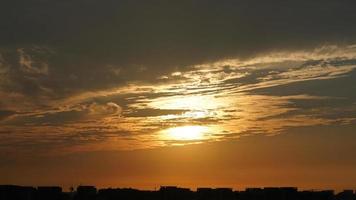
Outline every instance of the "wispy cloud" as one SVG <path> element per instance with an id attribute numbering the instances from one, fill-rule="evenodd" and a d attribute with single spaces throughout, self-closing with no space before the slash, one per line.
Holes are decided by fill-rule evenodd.
<path id="1" fill-rule="evenodd" d="M 20 90 L 7 93 L 6 88 L 13 87 L 19 77 L 6 75 L 11 84 L 2 81 L 1 102 L 0 124 L 2 127 L 0 148 L 5 152 L 10 152 L 14 146 L 20 151 L 61 152 L 130 149 L 147 148 L 170 145 L 186 144 L 234 139 L 243 136 L 257 134 L 275 135 L 294 127 L 333 124 L 350 124 L 356 120 L 356 98 L 351 91 L 353 88 L 356 63 L 356 49 L 352 46 L 328 46 L 309 51 L 271 53 L 246 60 L 231 59 L 191 66 L 185 70 L 172 72 L 148 80 L 138 82 L 133 79 L 126 84 L 117 86 L 107 85 L 107 89 L 88 89 L 68 94 L 55 93 L 57 86 L 45 81 L 39 76 L 35 80 L 39 87 L 48 88 L 34 96 Z M 199 139 L 189 140 L 177 140 L 163 136 L 165 130 L 170 130 L 175 127 L 205 127 L 203 136 Z M 27 55 L 19 55 L 19 58 L 26 59 L 18 67 L 28 67 L 23 73 L 38 73 L 45 76 L 53 75 L 40 67 L 33 71 L 35 66 Z M 314 88 L 320 85 L 328 85 L 323 91 Z M 120 77 L 121 72 L 114 73 L 111 68 L 103 68 Z M 2 60 L 3 74 L 8 74 Z M 340 93 L 340 87 L 347 91 Z M 97 81 L 106 78 L 98 77 Z"/>
<path id="2" fill-rule="evenodd" d="M 19 60 L 20 70 L 26 73 L 33 74 L 49 75 L 48 74 L 48 64 L 42 61 L 38 62 L 34 61 L 32 57 L 25 52 L 24 49 L 17 49 L 17 51 L 19 55 Z"/>

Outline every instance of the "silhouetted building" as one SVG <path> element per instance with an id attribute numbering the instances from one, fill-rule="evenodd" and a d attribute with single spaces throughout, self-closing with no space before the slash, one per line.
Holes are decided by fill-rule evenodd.
<path id="1" fill-rule="evenodd" d="M 296 200 L 297 194 L 297 188 L 289 187 L 280 187 L 282 188 L 276 187 L 267 187 L 263 189 L 263 193 L 264 199 L 269 200 Z"/>
<path id="2" fill-rule="evenodd" d="M 33 187 L 16 186 L 12 185 L 0 185 L 0 200 L 30 200 L 35 199 L 36 191 L 37 190 Z"/>
<path id="3" fill-rule="evenodd" d="M 261 188 L 248 188 L 244 191 L 239 193 L 238 198 L 242 200 L 259 200 L 263 199 L 263 189 Z"/>
<path id="4" fill-rule="evenodd" d="M 37 187 L 37 192 L 36 199 L 39 200 L 62 200 L 63 197 L 62 188 L 57 186 L 50 186 L 52 187 L 47 186 Z"/>
<path id="5" fill-rule="evenodd" d="M 244 191 L 234 191 L 230 188 L 198 188 L 196 192 L 194 192 L 187 188 L 181 188 L 174 186 L 162 186 L 159 191 L 144 191 L 130 188 L 116 189 L 100 189 L 99 191 L 93 186 L 79 186 L 75 193 L 69 192 L 62 192 L 61 187 L 37 187 L 39 188 L 8 185 L 0 185 L 0 200 L 356 200 L 356 196 L 353 190 L 345 190 L 335 195 L 333 190 L 315 191 L 298 191 L 297 188 L 289 187 L 277 187 L 255 188 L 248 188 Z"/>
<path id="6" fill-rule="evenodd" d="M 194 194 L 190 189 L 186 188 L 181 188 L 174 186 L 161 186 L 159 191 L 160 193 L 161 200 L 190 200 L 192 199 Z"/>
<path id="7" fill-rule="evenodd" d="M 232 189 L 230 188 L 214 188 L 216 189 L 208 188 L 198 188 L 197 191 L 197 199 L 200 200 L 233 200 L 236 198 L 234 193 Z"/>
<path id="8" fill-rule="evenodd" d="M 197 188 L 197 199 L 200 200 L 213 200 L 214 192 L 212 188 Z"/>
<path id="9" fill-rule="evenodd" d="M 344 190 L 344 191 L 337 194 L 335 198 L 337 200 L 354 200 L 356 199 L 353 190 Z"/>
<path id="10" fill-rule="evenodd" d="M 96 187 L 92 186 L 78 186 L 77 188 L 76 195 L 74 197 L 75 200 L 92 200 L 96 199 L 97 191 Z"/>
<path id="11" fill-rule="evenodd" d="M 298 198 L 305 200 L 333 200 L 335 196 L 334 197 L 334 192 L 331 190 L 327 190 L 323 191 L 303 191 L 298 193 Z"/>
<path id="12" fill-rule="evenodd" d="M 134 189 L 129 188 L 126 188 L 122 189 L 103 189 L 99 190 L 98 195 L 98 200 L 119 200 L 121 199 L 126 200 L 159 200 L 159 192 L 155 191 L 142 191 Z"/>

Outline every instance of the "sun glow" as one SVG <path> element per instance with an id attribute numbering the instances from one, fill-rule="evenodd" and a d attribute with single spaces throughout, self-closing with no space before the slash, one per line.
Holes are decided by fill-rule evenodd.
<path id="1" fill-rule="evenodd" d="M 165 139 L 166 138 L 170 140 L 201 140 L 205 138 L 205 134 L 207 133 L 208 129 L 208 127 L 204 126 L 184 126 L 180 127 L 177 127 L 171 128 L 164 130 Z"/>

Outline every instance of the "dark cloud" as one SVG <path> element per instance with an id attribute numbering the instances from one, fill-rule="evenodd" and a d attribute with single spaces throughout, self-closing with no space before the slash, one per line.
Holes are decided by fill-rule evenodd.
<path id="1" fill-rule="evenodd" d="M 255 0 L 224 1 L 163 1 L 159 0 L 151 1 L 105 0 L 53 1 L 36 0 L 22 1 L 14 0 L 3 2 L 0 11 L 0 21 L 2 28 L 0 39 L 3 51 L 9 49 L 15 52 L 23 48 L 26 54 L 34 56 L 28 49 L 37 46 L 52 49 L 55 53 L 47 60 L 50 74 L 40 83 L 63 94 L 71 90 L 94 89 L 113 86 L 134 80 L 146 81 L 168 72 L 188 65 L 232 57 L 247 57 L 271 50 L 282 49 L 301 49 L 310 48 L 327 43 L 343 43 L 354 42 L 356 33 L 355 23 L 356 15 L 353 9 L 356 5 L 354 1 L 348 0 L 286 1 L 278 0 L 263 2 Z M 45 72 L 43 65 L 38 65 L 26 71 Z M 27 82 L 23 85 L 34 85 L 28 90 L 35 91 L 38 86 Z"/>
<path id="2" fill-rule="evenodd" d="M 20 115 L 11 120 L 8 124 L 17 125 L 28 125 L 32 126 L 51 125 L 58 125 L 58 126 L 69 123 L 76 123 L 82 120 L 89 120 L 107 117 L 112 116 L 120 116 L 122 110 L 120 106 L 112 102 L 104 103 L 103 104 L 94 102 L 92 103 L 79 105 L 69 110 L 63 110 L 51 111 L 43 113 L 28 115 Z M 2 114 L 0 110 L 0 116 Z"/>
<path id="3" fill-rule="evenodd" d="M 287 95 L 306 94 L 318 96 L 323 96 L 338 97 L 345 98 L 348 102 L 348 104 L 352 103 L 356 101 L 356 95 L 354 91 L 356 91 L 355 79 L 356 77 L 356 70 L 354 70 L 349 73 L 343 77 L 335 79 L 319 80 L 313 80 L 298 82 L 282 85 L 271 87 L 258 89 L 251 91 L 255 94 L 274 95 L 283 96 Z"/>
<path id="4" fill-rule="evenodd" d="M 10 120 L 10 124 L 15 125 L 27 125 L 31 126 L 52 125 L 61 125 L 72 122 L 76 122 L 79 120 L 83 119 L 83 117 L 87 114 L 83 111 L 79 111 L 71 110 L 72 111 L 67 111 L 52 113 L 41 115 L 20 116 L 15 118 L 11 121 Z"/>
<path id="5" fill-rule="evenodd" d="M 16 114 L 16 112 L 8 110 L 0 110 L 0 121 L 7 118 L 8 117 L 12 115 Z"/>

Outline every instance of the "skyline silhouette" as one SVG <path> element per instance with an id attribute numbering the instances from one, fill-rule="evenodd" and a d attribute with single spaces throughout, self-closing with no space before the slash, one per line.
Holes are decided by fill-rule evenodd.
<path id="1" fill-rule="evenodd" d="M 346 190 L 336 193 L 332 190 L 299 190 L 295 187 L 275 187 L 253 188 L 248 188 L 238 191 L 231 188 L 198 188 L 194 191 L 188 188 L 182 188 L 175 186 L 162 186 L 157 190 L 141 190 L 130 188 L 112 188 L 98 189 L 94 186 L 78 186 L 76 189 L 69 192 L 64 192 L 61 187 L 55 186 L 41 186 L 37 187 L 9 185 L 0 185 L 0 199 L 5 200 L 73 200 L 118 200 L 122 199 L 129 200 L 204 200 L 352 200 L 356 199 L 356 190 Z"/>

